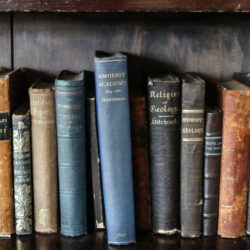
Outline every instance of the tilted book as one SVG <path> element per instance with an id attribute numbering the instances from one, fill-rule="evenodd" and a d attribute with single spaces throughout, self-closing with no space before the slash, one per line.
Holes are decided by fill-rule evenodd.
<path id="1" fill-rule="evenodd" d="M 217 235 L 218 216 L 219 194 L 220 171 L 221 161 L 221 152 L 222 130 L 222 112 L 218 109 L 213 109 L 207 108 L 206 112 L 205 127 L 204 157 L 204 168 L 203 199 L 203 235 L 208 236 Z"/>
<path id="2" fill-rule="evenodd" d="M 55 82 L 56 112 L 57 122 L 58 158 L 60 206 L 61 224 L 61 234 L 72 237 L 82 235 L 87 233 L 87 219 L 86 196 L 86 158 L 85 145 L 86 141 L 85 128 L 85 93 L 84 76 L 83 72 L 75 73 L 68 71 L 62 71 L 57 78 Z"/>
<path id="3" fill-rule="evenodd" d="M 161 234 L 175 234 L 179 229 L 179 200 L 180 184 L 179 180 L 180 176 L 180 146 L 179 142 L 180 138 L 180 125 L 181 103 L 181 82 L 179 78 L 171 74 L 166 74 L 166 75 L 155 77 L 150 77 L 148 80 L 148 118 L 149 128 L 150 150 L 151 174 L 152 206 L 152 216 L 153 232 Z"/>
<path id="4" fill-rule="evenodd" d="M 58 188 L 57 165 L 56 120 L 54 84 L 40 80 L 34 83 L 29 89 L 31 115 L 32 147 L 33 177 L 34 203 L 34 213 L 35 231 L 41 233 L 55 233 L 58 229 Z"/>
<path id="5" fill-rule="evenodd" d="M 96 99 L 98 131 L 102 178 L 106 219 L 108 238 L 108 243 L 116 245 L 125 245 L 135 242 L 135 230 L 134 207 L 133 190 L 132 167 L 131 142 L 128 88 L 127 57 L 121 53 L 108 57 L 95 57 L 95 64 Z"/>
<path id="6" fill-rule="evenodd" d="M 149 152 L 148 137 L 147 112 L 146 97 L 142 95 L 138 94 L 133 94 L 130 96 L 131 124 L 131 130 L 132 150 L 133 172 L 134 191 L 135 209 L 135 219 L 136 229 L 141 230 L 151 230 L 151 203 L 150 178 L 149 159 L 148 150 Z"/>
<path id="7" fill-rule="evenodd" d="M 15 226 L 17 235 L 27 235 L 32 233 L 33 229 L 33 220 L 32 191 L 32 183 L 31 160 L 31 135 L 30 128 L 31 124 L 30 119 L 30 112 L 28 103 L 25 102 L 16 109 L 12 116 L 13 153 L 14 191 L 15 215 Z"/>
<path id="8" fill-rule="evenodd" d="M 95 225 L 96 229 L 105 229 L 104 205 L 102 187 L 101 174 L 100 161 L 98 141 L 97 128 L 95 97 L 90 97 L 88 98 L 87 99 L 87 107 L 88 121 L 87 125 L 88 129 L 89 139 L 90 154 L 91 162 L 92 186 L 93 190 L 94 210 L 95 220 Z"/>
<path id="9" fill-rule="evenodd" d="M 11 116 L 13 112 L 16 108 L 20 101 L 21 96 L 20 95 L 23 85 L 22 86 L 23 81 L 21 71 L 17 69 L 17 71 L 6 73 L 8 72 L 0 72 L 0 201 L 0 237 L 8 237 L 14 233 L 14 210 L 13 189 L 12 166 L 12 154 L 11 131 Z"/>
<path id="10" fill-rule="evenodd" d="M 220 94 L 220 102 L 223 113 L 222 142 L 221 171 L 219 203 L 219 209 L 218 232 L 219 235 L 226 238 L 235 238 L 243 236 L 246 234 L 246 222 L 247 202 L 248 180 L 248 172 L 249 144 L 250 106 L 250 88 L 234 80 L 218 84 L 218 90 Z"/>
<path id="11" fill-rule="evenodd" d="M 198 76 L 192 73 L 188 73 L 183 76 L 182 91 L 182 107 L 181 130 L 181 193 L 180 191 L 181 201 L 180 203 L 181 207 L 181 236 L 191 238 L 200 236 L 201 235 L 202 203 L 203 167 L 203 152 L 204 130 L 204 115 L 205 93 L 205 82 Z"/>

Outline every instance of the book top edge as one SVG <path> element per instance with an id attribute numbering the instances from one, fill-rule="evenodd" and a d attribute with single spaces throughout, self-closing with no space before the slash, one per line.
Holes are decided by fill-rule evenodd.
<path id="1" fill-rule="evenodd" d="M 250 92 L 250 87 L 247 86 L 235 80 L 230 80 L 232 81 L 223 82 L 218 86 L 220 86 L 228 91 L 246 92 Z"/>
<path id="2" fill-rule="evenodd" d="M 29 89 L 30 92 L 35 93 L 40 93 L 38 94 L 47 93 L 54 92 L 54 83 L 52 82 L 48 82 L 41 80 L 39 80 L 34 83 L 33 84 Z"/>
<path id="3" fill-rule="evenodd" d="M 84 79 L 84 71 L 82 71 L 78 72 L 78 73 L 66 70 L 65 70 L 61 72 L 60 73 L 56 79 L 56 83 L 58 82 L 62 83 L 61 82 L 69 83 L 67 82 L 82 82 Z"/>
<path id="4" fill-rule="evenodd" d="M 97 62 L 99 63 L 112 62 L 121 61 L 125 61 L 127 60 L 127 56 L 120 52 L 118 52 L 114 54 L 109 56 L 105 55 L 100 55 L 97 53 L 94 59 L 96 63 Z"/>
<path id="5" fill-rule="evenodd" d="M 180 78 L 177 76 L 173 74 L 163 74 L 159 76 L 152 76 L 148 77 L 148 82 L 150 86 L 150 83 L 157 83 L 161 84 L 162 82 L 162 84 L 167 83 L 181 83 Z"/>

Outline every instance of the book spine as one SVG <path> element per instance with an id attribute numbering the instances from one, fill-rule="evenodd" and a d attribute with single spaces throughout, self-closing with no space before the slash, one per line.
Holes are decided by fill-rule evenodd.
<path id="1" fill-rule="evenodd" d="M 0 201 L 0 237 L 4 236 L 8 236 L 14 233 L 14 208 L 13 195 L 12 172 L 12 158 L 11 135 L 10 110 L 9 83 L 8 78 L 0 79 Z"/>
<path id="2" fill-rule="evenodd" d="M 55 85 L 57 127 L 58 155 L 59 181 L 60 204 L 61 224 L 61 234 L 72 237 L 82 235 L 87 233 L 87 219 L 86 196 L 86 177 L 85 128 L 85 86 L 83 80 L 79 81 L 72 81 L 56 80 Z"/>
<path id="3" fill-rule="evenodd" d="M 131 143 L 130 128 L 129 104 L 128 93 L 127 68 L 127 57 L 120 53 L 112 57 L 104 58 L 95 58 L 96 99 L 99 142 L 102 178 L 106 219 L 108 236 L 108 243 L 115 245 L 127 245 L 135 242 L 135 232 L 134 209 L 132 169 Z"/>
<path id="4" fill-rule="evenodd" d="M 178 78 L 170 80 L 172 79 L 159 78 L 153 79 L 149 78 L 148 83 L 148 108 L 150 147 L 151 176 L 152 198 L 152 209 L 153 231 L 154 233 L 165 234 L 173 234 L 177 232 L 179 228 L 179 198 L 180 186 L 179 179 L 180 147 L 179 143 L 180 137 L 180 121 L 181 99 L 181 83 Z"/>
<path id="5" fill-rule="evenodd" d="M 221 112 L 217 112 L 207 112 L 206 116 L 205 133 L 204 156 L 204 174 L 203 195 L 203 199 L 204 203 L 203 208 L 203 235 L 208 236 L 217 235 L 218 216 L 219 194 L 220 171 L 221 157 L 221 149 L 222 117 Z"/>
<path id="6" fill-rule="evenodd" d="M 12 115 L 13 141 L 13 157 L 14 179 L 14 191 L 15 213 L 15 226 L 17 235 L 26 235 L 31 234 L 33 229 L 32 212 L 32 184 L 31 161 L 31 153 L 30 142 L 31 138 L 30 133 L 30 114 L 29 112 L 25 115 Z"/>
<path id="7" fill-rule="evenodd" d="M 151 230 L 151 208 L 150 185 L 149 165 L 148 148 L 148 139 L 146 99 L 145 96 L 131 96 L 130 100 L 131 120 L 131 129 L 132 151 L 133 169 L 133 173 L 135 208 L 135 220 L 136 228 L 140 230 Z"/>
<path id="8" fill-rule="evenodd" d="M 31 119 L 32 124 L 31 128 L 32 130 L 32 150 L 33 172 L 34 205 L 34 211 L 35 231 L 41 233 L 53 233 L 57 232 L 58 226 L 58 219 L 57 215 L 58 211 L 58 194 L 57 171 L 57 155 L 56 132 L 55 101 L 54 90 L 50 89 L 39 89 L 33 90 L 32 87 L 29 91 L 30 97 Z"/>
<path id="9" fill-rule="evenodd" d="M 100 161 L 99 152 L 98 142 L 97 129 L 96 113 L 95 98 L 88 98 L 87 101 L 89 124 L 89 130 L 88 132 L 90 136 L 90 151 L 91 163 L 92 183 L 93 193 L 94 207 L 95 221 L 95 225 L 96 229 L 105 229 L 104 209 L 103 196 L 102 188 L 101 175 Z"/>
<path id="10" fill-rule="evenodd" d="M 183 82 L 182 89 L 182 112 L 181 135 L 181 209 L 181 235 L 184 237 L 199 237 L 201 233 L 202 203 L 203 156 L 204 116 L 205 83 L 203 82 L 193 83 Z"/>
<path id="11" fill-rule="evenodd" d="M 248 165 L 249 143 L 249 121 L 250 116 L 248 107 L 250 107 L 250 96 L 240 92 L 235 91 L 225 90 L 222 94 L 223 125 L 222 134 L 222 148 L 221 171 L 219 203 L 218 234 L 226 238 L 235 238 L 243 236 L 246 234 L 246 214 L 248 181 Z"/>

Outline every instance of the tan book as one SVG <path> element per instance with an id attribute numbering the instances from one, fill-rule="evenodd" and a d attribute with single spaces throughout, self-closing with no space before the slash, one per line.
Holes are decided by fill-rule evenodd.
<path id="1" fill-rule="evenodd" d="M 34 201 L 34 211 L 35 231 L 41 233 L 55 233 L 58 229 L 58 191 L 57 168 L 57 154 L 56 131 L 55 95 L 54 84 L 41 81 L 38 81 L 29 88 L 31 116 L 32 130 L 32 148 L 33 170 Z"/>
<path id="2" fill-rule="evenodd" d="M 248 165 L 249 143 L 250 110 L 250 88 L 239 83 L 239 82 L 232 80 L 233 81 L 225 82 L 218 86 L 220 95 L 220 103 L 223 114 L 222 143 L 221 173 L 220 184 L 219 207 L 218 232 L 219 235 L 226 238 L 237 238 L 246 234 L 246 214 L 247 202 L 248 180 Z"/>
<path id="3" fill-rule="evenodd" d="M 13 196 L 12 163 L 12 155 L 11 132 L 11 115 L 15 108 L 19 104 L 22 92 L 22 83 L 23 83 L 21 70 L 10 72 L 0 72 L 0 237 L 8 237 L 14 233 L 14 205 Z"/>

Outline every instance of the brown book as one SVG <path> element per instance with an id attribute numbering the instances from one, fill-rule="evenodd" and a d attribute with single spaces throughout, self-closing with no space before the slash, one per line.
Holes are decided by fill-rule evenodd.
<path id="1" fill-rule="evenodd" d="M 142 230 L 151 230 L 151 209 L 149 171 L 148 143 L 147 128 L 146 102 L 146 98 L 144 96 L 140 96 L 132 95 L 130 99 L 131 107 L 131 127 L 132 149 L 133 171 L 134 184 L 135 216 L 135 221 L 137 229 Z"/>
<path id="2" fill-rule="evenodd" d="M 58 192 L 57 169 L 57 160 L 56 125 L 55 100 L 54 84 L 39 81 L 34 83 L 29 90 L 31 114 L 32 132 L 32 148 L 33 170 L 34 201 L 34 209 L 35 231 L 42 233 L 53 233 L 57 232 L 58 226 Z"/>
<path id="3" fill-rule="evenodd" d="M 222 144 L 221 175 L 220 184 L 219 207 L 218 234 L 227 238 L 237 238 L 246 234 L 246 211 L 247 201 L 248 179 L 248 160 L 249 146 L 250 104 L 250 88 L 239 83 L 233 80 L 234 81 L 225 82 L 218 86 L 220 95 L 220 102 L 223 113 Z"/>
<path id="4" fill-rule="evenodd" d="M 0 72 L 0 201 L 0 236 L 8 236 L 14 233 L 14 205 L 13 196 L 12 163 L 12 156 L 11 133 L 11 115 L 14 110 L 19 103 L 21 97 L 22 75 L 20 70 L 12 72 Z"/>

